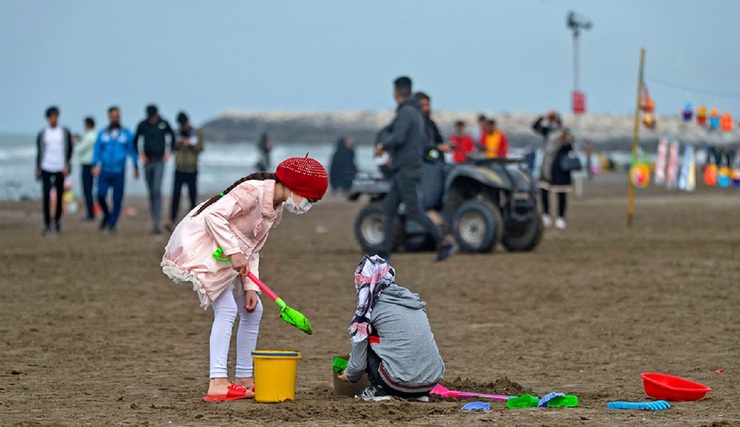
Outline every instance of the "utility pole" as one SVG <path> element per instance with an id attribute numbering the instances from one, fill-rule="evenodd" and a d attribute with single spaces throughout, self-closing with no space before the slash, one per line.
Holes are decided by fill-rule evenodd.
<path id="1" fill-rule="evenodd" d="M 639 125 L 640 121 L 639 116 L 640 111 L 643 86 L 643 82 L 645 57 L 645 49 L 641 48 L 640 56 L 636 102 L 634 121 L 633 138 L 631 152 L 631 159 L 635 160 L 637 153 L 637 149 L 639 137 Z M 630 175 L 629 184 L 627 212 L 627 227 L 631 227 L 633 222 L 635 185 L 634 184 L 631 176 Z"/>

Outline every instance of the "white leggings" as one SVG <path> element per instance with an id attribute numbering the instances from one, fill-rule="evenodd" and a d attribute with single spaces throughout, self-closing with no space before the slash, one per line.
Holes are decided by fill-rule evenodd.
<path id="1" fill-rule="evenodd" d="M 259 301 L 254 311 L 250 313 L 244 308 L 246 301 L 246 293 L 239 289 L 237 295 L 230 289 L 226 289 L 212 304 L 214 318 L 210 338 L 210 378 L 227 378 L 227 362 L 233 326 L 238 313 L 240 318 L 237 331 L 236 346 L 236 378 L 253 377 L 253 360 L 250 352 L 255 351 L 263 307 Z"/>

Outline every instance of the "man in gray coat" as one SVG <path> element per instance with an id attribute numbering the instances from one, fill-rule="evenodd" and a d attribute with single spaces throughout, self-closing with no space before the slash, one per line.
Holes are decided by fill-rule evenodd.
<path id="1" fill-rule="evenodd" d="M 416 401 L 428 401 L 428 394 L 443 377 L 445 368 L 428 321 L 425 304 L 418 295 L 395 283 L 395 270 L 380 257 L 365 255 L 355 271 L 355 286 L 358 299 L 357 309 L 349 328 L 351 338 L 352 350 L 345 372 L 338 378 L 357 383 L 367 371 L 371 385 L 356 396 L 367 401 L 389 400 L 395 397 Z"/>
<path id="2" fill-rule="evenodd" d="M 394 81 L 394 98 L 398 105 L 395 120 L 378 134 L 375 148 L 377 157 L 386 152 L 390 157 L 390 163 L 387 170 L 390 178 L 390 188 L 384 202 L 384 233 L 383 252 L 378 254 L 385 259 L 390 259 L 395 234 L 394 223 L 400 203 L 404 203 L 406 217 L 422 225 L 437 245 L 437 262 L 446 260 L 457 250 L 453 244 L 447 242 L 439 229 L 424 212 L 421 205 L 420 193 L 424 148 L 427 142 L 425 134 L 425 122 L 420 109 L 420 103 L 412 97 L 412 80 L 403 75 Z"/>

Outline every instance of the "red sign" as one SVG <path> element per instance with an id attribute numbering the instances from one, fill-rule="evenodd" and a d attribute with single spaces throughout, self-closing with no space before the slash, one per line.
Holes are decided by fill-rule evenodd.
<path id="1" fill-rule="evenodd" d="M 572 110 L 574 114 L 584 114 L 586 111 L 586 94 L 581 91 L 572 91 Z"/>

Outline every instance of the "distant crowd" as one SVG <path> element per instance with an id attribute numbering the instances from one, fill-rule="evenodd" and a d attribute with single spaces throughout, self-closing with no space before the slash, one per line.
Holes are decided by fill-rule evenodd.
<path id="1" fill-rule="evenodd" d="M 116 105 L 108 108 L 108 125 L 96 132 L 94 117 L 84 118 L 84 136 L 73 134 L 59 123 L 60 109 L 53 105 L 46 110 L 47 126 L 37 134 L 36 179 L 42 181 L 44 223 L 43 234 L 47 236 L 62 233 L 63 196 L 65 189 L 65 178 L 71 174 L 71 159 L 74 152 L 79 158 L 81 167 L 80 176 L 85 202 L 85 221 L 95 221 L 99 209 L 101 216 L 99 230 L 115 233 L 121 212 L 125 189 L 125 174 L 127 159 L 132 159 L 135 179 L 140 177 L 139 164 L 143 166 L 147 187 L 152 224 L 151 233 L 158 234 L 163 230 L 161 188 L 165 163 L 175 154 L 175 167 L 174 186 L 169 221 L 164 227 L 173 229 L 178 216 L 182 187 L 187 185 L 191 209 L 195 207 L 197 199 L 198 156 L 203 149 L 204 141 L 201 131 L 191 126 L 188 116 L 184 111 L 177 114 L 178 129 L 174 130 L 167 121 L 161 118 L 155 105 L 147 105 L 146 118 L 141 121 L 133 132 L 121 125 L 121 111 Z M 108 202 L 108 194 L 112 193 L 112 207 Z"/>

